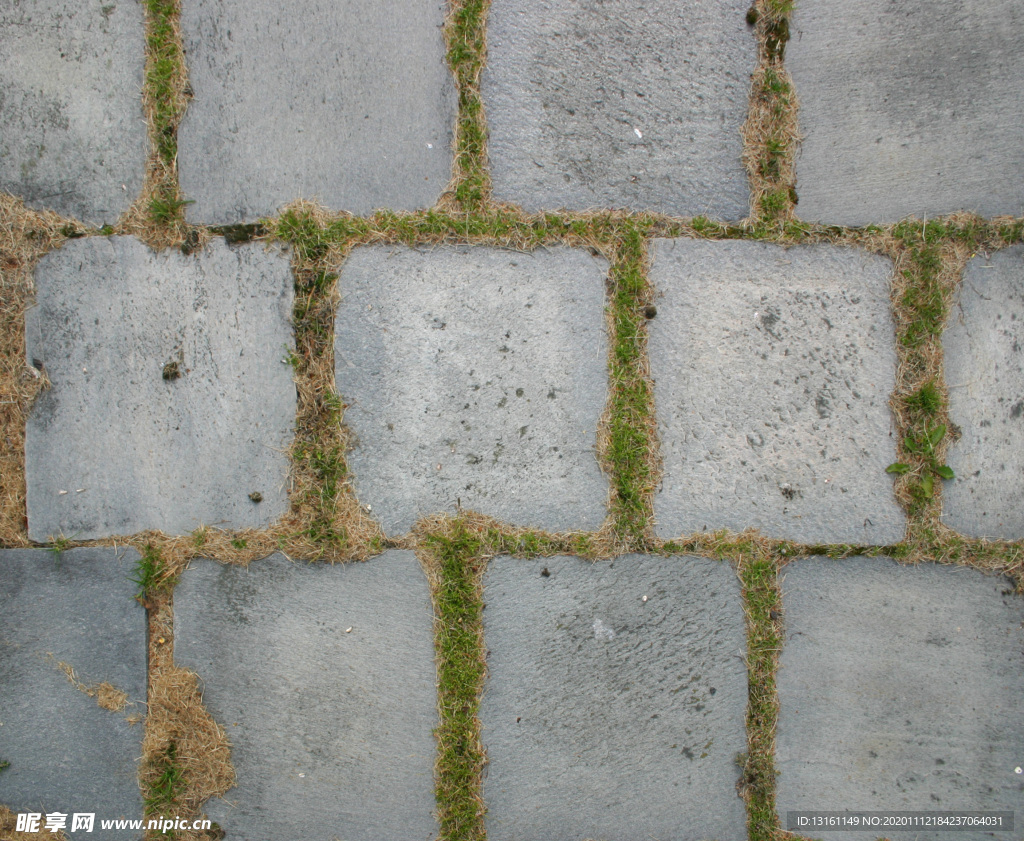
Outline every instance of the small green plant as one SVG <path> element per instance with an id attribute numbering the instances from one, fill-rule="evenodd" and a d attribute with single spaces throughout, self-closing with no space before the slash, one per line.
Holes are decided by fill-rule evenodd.
<path id="1" fill-rule="evenodd" d="M 934 476 L 947 481 L 955 478 L 954 470 L 938 461 L 936 449 L 947 433 L 946 424 L 938 424 L 931 426 L 926 422 L 920 431 L 908 434 L 904 439 L 904 447 L 907 452 L 921 457 L 925 462 L 923 474 L 918 485 L 919 493 L 925 500 L 932 498 L 934 490 Z M 908 473 L 913 469 L 909 463 L 898 462 L 889 465 L 885 470 L 890 473 L 900 475 Z"/>
<path id="2" fill-rule="evenodd" d="M 69 549 L 72 543 L 71 539 L 61 534 L 60 536 L 52 537 L 51 542 L 50 551 L 55 557 L 59 559 L 61 554 Z"/>
<path id="3" fill-rule="evenodd" d="M 158 549 L 148 543 L 141 553 L 134 570 L 134 575 L 129 578 L 140 587 L 136 598 L 143 603 L 157 593 L 173 587 L 177 577 L 168 575 L 168 567 L 162 558 Z"/>
<path id="4" fill-rule="evenodd" d="M 231 545 L 238 550 L 244 550 L 247 546 L 247 542 L 245 539 L 237 538 L 233 538 L 231 541 Z"/>
<path id="5" fill-rule="evenodd" d="M 208 530 L 206 526 L 201 526 L 192 533 L 193 544 L 197 548 L 202 548 L 205 544 L 208 538 Z"/>
<path id="6" fill-rule="evenodd" d="M 0 760 L 0 772 L 4 771 L 5 770 L 10 767 L 10 763 L 8 761 Z"/>
<path id="7" fill-rule="evenodd" d="M 146 816 L 166 812 L 172 806 L 186 786 L 185 776 L 176 754 L 176 746 L 175 742 L 170 742 L 167 747 L 154 762 L 156 774 L 148 786 L 148 792 L 143 796 Z"/>
<path id="8" fill-rule="evenodd" d="M 173 223 L 181 219 L 183 210 L 186 205 L 194 203 L 193 200 L 186 200 L 177 196 L 166 193 L 152 197 L 150 204 L 150 215 L 154 222 L 164 225 Z"/>

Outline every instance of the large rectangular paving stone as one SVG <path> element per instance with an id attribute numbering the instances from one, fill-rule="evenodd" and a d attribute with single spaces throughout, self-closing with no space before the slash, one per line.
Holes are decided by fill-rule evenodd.
<path id="1" fill-rule="evenodd" d="M 797 160 L 798 215 L 809 220 L 848 225 L 895 222 L 909 215 L 932 216 L 965 209 L 986 216 L 1023 213 L 1024 201 L 1024 9 L 1018 0 L 952 0 L 938 4 L 929 0 L 861 0 L 812 0 L 796 4 L 785 61 L 800 101 L 799 122 L 803 137 Z"/>
<path id="2" fill-rule="evenodd" d="M 728 563 L 693 557 L 662 558 L 633 555 L 596 563 L 565 557 L 526 561 L 504 557 L 491 561 L 484 578 L 484 627 L 489 673 L 481 706 L 483 740 L 489 760 L 484 785 L 488 838 L 494 841 L 580 841 L 584 839 L 686 841 L 745 838 L 745 804 L 737 795 L 737 754 L 744 750 L 747 685 L 745 624 L 738 578 Z"/>
<path id="3" fill-rule="evenodd" d="M 753 31 L 745 22 L 749 0 L 723 0 L 711 4 L 692 0 L 652 0 L 640 9 L 630 0 L 579 3 L 572 0 L 494 0 L 488 18 L 488 61 L 482 77 L 482 94 L 489 126 L 488 150 L 496 200 L 514 202 L 529 211 L 563 208 L 625 207 L 681 215 L 707 214 L 732 220 L 748 215 L 749 186 L 742 160 L 741 127 L 747 115 L 750 80 L 758 56 Z"/>
<path id="4" fill-rule="evenodd" d="M 219 239 L 191 258 L 173 249 L 157 254 L 130 237 L 75 240 L 42 259 L 35 273 L 37 304 L 26 316 L 28 360 L 44 368 L 53 386 L 41 393 L 28 420 L 26 442 L 27 503 L 30 539 L 42 541 L 57 533 L 82 539 L 154 529 L 183 534 L 203 524 L 232 528 L 263 527 L 286 510 L 287 449 L 295 416 L 296 394 L 286 356 L 292 341 L 290 322 L 293 282 L 287 257 L 252 244 L 232 249 Z M 249 498 L 254 492 L 263 495 L 258 505 Z"/>
<path id="5" fill-rule="evenodd" d="M 195 203 L 188 216 L 206 223 L 229 223 L 271 215 L 296 198 L 316 199 L 331 208 L 364 214 L 381 207 L 413 210 L 434 205 L 451 177 L 456 97 L 441 30 L 448 4 L 441 0 L 296 0 L 285 5 L 265 0 L 198 0 L 182 4 L 182 27 L 194 95 L 179 131 L 179 165 L 181 188 Z"/>
<path id="6" fill-rule="evenodd" d="M 431 732 L 437 722 L 431 598 L 426 578 L 412 551 L 391 551 L 366 563 L 333 566 L 293 563 L 279 553 L 245 568 L 202 560 L 184 573 L 175 593 L 175 662 L 201 675 L 207 709 L 228 732 L 238 786 L 204 806 L 207 813 L 237 841 L 261 841 L 272 838 L 342 838 L 346 841 L 377 841 L 384 838 L 434 840 L 439 829 L 433 816 L 435 743 Z"/>
<path id="7" fill-rule="evenodd" d="M 93 813 L 97 819 L 91 838 L 122 841 L 142 835 L 101 829 L 99 819 L 142 819 L 143 805 L 138 780 L 138 758 L 141 754 L 147 683 L 147 613 L 134 597 L 138 587 L 130 580 L 138 554 L 132 549 L 85 548 L 55 554 L 45 550 L 0 550 L 0 760 L 10 765 L 0 773 L 0 802 L 15 812 L 66 813 L 70 829 L 73 813 Z M 122 709 L 113 709 L 114 693 L 98 693 L 102 683 L 127 696 Z M 72 684 L 62 666 L 71 668 L 81 689 Z"/>
<path id="8" fill-rule="evenodd" d="M 526 254 L 487 248 L 442 248 L 424 252 L 404 248 L 370 247 L 356 249 L 340 271 L 341 302 L 336 321 L 335 356 L 337 389 L 349 406 L 344 417 L 358 443 L 348 458 L 359 500 L 370 508 L 388 534 L 406 532 L 421 515 L 463 507 L 515 523 L 553 530 L 597 529 L 604 519 L 607 488 L 595 455 L 597 425 L 607 397 L 607 345 L 604 306 L 607 263 L 583 251 L 558 248 Z"/>
<path id="9" fill-rule="evenodd" d="M 783 247 L 749 242 L 709 242 L 679 239 L 655 241 L 651 277 L 658 292 L 657 316 L 650 324 L 650 356 L 665 473 L 654 503 L 658 534 L 666 539 L 702 530 L 758 528 L 768 536 L 806 542 L 890 543 L 903 539 L 905 516 L 895 501 L 886 467 L 895 460 L 895 441 L 888 401 L 894 386 L 896 358 L 889 299 L 891 261 L 864 252 L 828 246 Z"/>
<path id="10" fill-rule="evenodd" d="M 960 567 L 934 565 L 901 566 L 889 558 L 856 558 L 835 561 L 815 557 L 789 564 L 783 572 L 785 639 L 777 681 L 780 707 L 777 736 L 777 809 L 785 829 L 789 810 L 941 811 L 956 810 L 1016 811 L 1016 838 L 1024 808 L 1024 781 L 1017 771 L 1024 753 L 1024 727 L 1020 713 L 1024 687 L 1024 602 L 1007 579 Z M 951 836 L 974 841 L 1007 835 L 975 832 L 884 831 L 891 841 L 933 841 Z M 839 841 L 864 841 L 875 834 L 835 831 L 824 836 Z"/>
<path id="11" fill-rule="evenodd" d="M 949 387 L 950 418 L 959 428 L 962 436 L 950 447 L 947 460 L 957 477 L 943 486 L 943 504 L 945 524 L 971 537 L 1024 539 L 1024 399 L 1024 246 L 1018 245 L 985 257 L 979 256 L 968 261 L 943 340 L 946 382 Z"/>
<path id="12" fill-rule="evenodd" d="M 53 210 L 95 225 L 115 222 L 137 197 L 142 185 L 149 148 L 141 96 L 145 51 L 143 6 L 136 2 L 106 2 L 102 0 L 8 0 L 0 5 L 0 190 L 22 197 L 30 208 Z"/>

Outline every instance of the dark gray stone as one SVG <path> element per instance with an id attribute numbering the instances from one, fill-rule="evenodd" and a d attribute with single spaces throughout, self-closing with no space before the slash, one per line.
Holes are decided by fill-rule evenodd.
<path id="1" fill-rule="evenodd" d="M 747 114 L 750 80 L 757 59 L 753 31 L 744 23 L 749 0 L 707 3 L 690 0 L 648 0 L 640 10 L 632 0 L 506 0 L 492 4 L 488 22 L 488 62 L 481 82 L 489 129 L 488 149 L 496 200 L 514 202 L 530 212 L 561 207 L 573 210 L 607 207 L 657 211 L 677 215 L 707 214 L 732 220 L 748 215 L 750 191 L 743 163 L 740 130 Z"/>
<path id="2" fill-rule="evenodd" d="M 262 841 L 273 838 L 342 838 L 346 841 L 378 841 L 385 838 L 433 841 L 438 831 L 434 817 L 434 728 L 437 722 L 431 599 L 426 577 L 412 552 L 394 550 L 368 562 L 334 566 L 294 563 L 278 554 L 244 568 L 202 560 L 184 573 L 175 593 L 175 660 L 202 676 L 206 707 L 228 733 L 238 784 L 223 797 L 207 802 L 206 813 L 238 841 Z"/>
<path id="3" fill-rule="evenodd" d="M 53 210 L 95 225 L 114 222 L 140 194 L 149 149 L 141 99 L 145 52 L 143 7 L 139 2 L 107 2 L 100 0 L 6 0 L 0 7 L 0 190 L 22 197 L 30 208 Z"/>
<path id="4" fill-rule="evenodd" d="M 526 254 L 487 248 L 439 248 L 426 252 L 382 246 L 356 249 L 342 268 L 335 343 L 336 383 L 348 407 L 345 417 L 358 442 L 348 458 L 358 496 L 389 533 L 407 532 L 419 516 L 462 506 L 514 523 L 554 530 L 597 529 L 604 519 L 607 488 L 595 455 L 597 425 L 607 397 L 607 348 L 604 295 L 607 263 L 582 251 L 558 248 Z"/>
<path id="5" fill-rule="evenodd" d="M 957 476 L 953 481 L 943 483 L 943 503 L 945 524 L 971 537 L 1024 539 L 1024 399 L 1024 246 L 1018 245 L 986 257 L 978 256 L 968 262 L 943 341 L 946 381 L 949 388 L 950 418 L 961 430 L 961 438 L 950 447 L 947 460 Z"/>
<path id="6" fill-rule="evenodd" d="M 1015 810 L 1018 820 L 1024 811 L 1024 780 L 1015 771 L 1024 755 L 1024 732 L 1020 712 L 1024 688 L 1024 602 L 1007 580 L 961 567 L 932 565 L 902 566 L 887 558 L 811 559 L 795 562 L 784 569 L 783 598 L 786 635 L 777 682 L 780 704 L 777 738 L 777 809 L 785 826 L 787 810 Z M 1007 835 L 981 832 L 887 832 L 890 841 L 934 841 L 950 837 L 974 841 Z M 829 832 L 825 837 L 839 841 L 865 841 L 872 832 Z"/>
<path id="7" fill-rule="evenodd" d="M 295 416 L 296 396 L 287 354 L 292 342 L 290 323 L 293 285 L 287 256 L 265 252 L 261 244 L 230 248 L 220 239 L 190 258 L 173 249 L 157 254 L 134 239 L 122 237 L 79 239 L 44 257 L 35 273 L 38 305 L 26 315 L 28 359 L 42 364 L 53 385 L 38 398 L 26 427 L 27 502 L 30 539 L 43 541 L 58 533 L 83 539 L 155 529 L 184 534 L 203 524 L 232 528 L 263 527 L 286 510 L 287 449 Z M 256 490 L 264 500 L 258 506 L 248 498 Z"/>
<path id="8" fill-rule="evenodd" d="M 891 261 L 865 252 L 829 246 L 783 247 L 749 242 L 709 242 L 679 239 L 655 241 L 651 279 L 659 291 L 657 316 L 650 324 L 650 355 L 664 466 L 662 486 L 655 498 L 658 535 L 667 538 L 704 530 L 757 528 L 771 537 L 807 542 L 890 543 L 903 538 L 905 518 L 893 496 L 892 481 L 884 469 L 896 459 L 893 425 L 888 401 L 894 386 L 896 355 L 889 301 Z"/>
<path id="9" fill-rule="evenodd" d="M 803 138 L 797 160 L 798 215 L 804 219 L 847 225 L 895 222 L 908 215 L 929 216 L 970 209 L 986 216 L 1023 213 L 1024 201 L 1024 7 L 1016 0 L 946 0 L 938 5 L 930 0 L 866 0 L 853 4 L 843 0 L 818 0 L 795 4 L 786 59 L 800 103 L 799 122 Z"/>
<path id="10" fill-rule="evenodd" d="M 730 564 L 692 557 L 663 558 L 633 555 L 598 563 L 563 557 L 527 561 L 503 557 L 492 561 L 484 577 L 486 607 L 484 618 L 489 673 L 480 713 L 489 761 L 484 785 L 488 837 L 493 841 L 567 839 L 693 841 L 745 838 L 745 806 L 737 794 L 737 754 L 744 750 L 747 686 L 745 626 L 738 579 Z"/>
<path id="11" fill-rule="evenodd" d="M 364 214 L 381 207 L 412 210 L 434 205 L 450 179 L 456 98 L 440 29 L 448 6 L 443 0 L 364 0 L 295 0 L 285 5 L 265 0 L 199 0 L 182 4 L 182 24 L 194 96 L 179 131 L 179 166 L 182 189 L 194 202 L 188 217 L 208 223 L 229 223 L 275 214 L 281 206 L 297 198 L 317 199 L 331 208 Z"/>
<path id="12" fill-rule="evenodd" d="M 147 676 L 147 614 L 134 597 L 138 586 L 129 580 L 139 555 L 131 549 L 86 548 L 55 554 L 45 550 L 0 550 L 0 759 L 11 765 L 0 773 L 0 802 L 15 812 L 67 813 L 69 830 L 75 813 L 95 813 L 95 830 L 88 837 L 109 841 L 141 838 L 141 834 L 101 830 L 99 819 L 142 819 L 143 807 L 137 776 L 144 728 Z M 100 708 L 97 699 L 74 687 L 59 664 L 73 668 L 77 681 L 89 690 L 104 682 L 127 694 L 128 705 L 120 712 Z"/>

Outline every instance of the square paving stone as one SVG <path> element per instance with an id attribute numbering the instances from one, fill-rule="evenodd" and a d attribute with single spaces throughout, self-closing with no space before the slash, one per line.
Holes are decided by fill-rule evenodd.
<path id="1" fill-rule="evenodd" d="M 447 8 L 444 0 L 295 0 L 287 4 L 265 0 L 199 0 L 182 4 L 182 27 L 194 95 L 179 131 L 179 164 L 181 188 L 194 203 L 188 217 L 208 223 L 230 223 L 275 214 L 281 206 L 297 198 L 317 199 L 331 208 L 364 214 L 381 207 L 412 210 L 434 205 L 450 179 L 456 97 L 441 30 Z"/>
<path id="2" fill-rule="evenodd" d="M 341 302 L 336 321 L 335 356 L 337 389 L 349 407 L 344 418 L 358 442 L 348 458 L 357 493 L 389 534 L 408 531 L 419 516 L 463 506 L 509 522 L 552 530 L 597 529 L 604 519 L 607 488 L 595 455 L 597 423 L 607 400 L 605 297 L 607 263 L 582 251 L 560 248 L 526 254 L 487 248 L 439 248 L 426 253 L 405 248 L 368 247 L 356 249 L 340 271 Z"/>
<path id="3" fill-rule="evenodd" d="M 609 0 L 581 3 L 570 0 L 494 0 L 488 18 L 488 61 L 481 82 L 489 129 L 488 151 L 496 200 L 514 202 L 529 211 L 560 208 L 626 207 L 678 215 L 705 214 L 728 219 L 746 217 L 749 207 L 749 186 L 742 160 L 741 127 L 747 115 L 750 80 L 757 59 L 753 30 L 745 24 L 748 1 L 649 0 L 640 10 L 632 0 Z"/>
<path id="4" fill-rule="evenodd" d="M 1022 213 L 1024 206 L 1024 9 L 1018 0 L 961 1 L 892 0 L 815 0 L 796 4 L 785 60 L 800 101 L 799 119 L 802 141 L 797 160 L 798 215 L 804 219 L 847 225 L 895 222 L 909 215 L 930 216 L 961 210 L 975 211 L 984 216 Z"/>
<path id="5" fill-rule="evenodd" d="M 930 564 L 903 567 L 888 558 L 821 559 L 803 559 L 785 567 L 783 585 L 785 636 L 777 682 L 780 705 L 777 736 L 777 809 L 785 829 L 789 810 L 947 811 L 952 810 L 1016 811 L 1018 822 L 1024 811 L 1024 781 L 1016 771 L 1024 754 L 1024 728 L 1020 713 L 1024 687 L 1024 601 L 1008 580 L 965 568 Z M 953 836 L 971 841 L 1008 835 L 982 832 L 915 832 L 881 832 L 893 841 L 933 841 Z M 876 835 L 864 832 L 828 832 L 827 839 L 863 841 Z"/>
<path id="6" fill-rule="evenodd" d="M 950 447 L 947 459 L 957 478 L 942 485 L 945 524 L 971 537 L 1024 539 L 1024 400 L 1024 246 L 1019 245 L 968 262 L 943 340 L 951 419 L 961 430 L 961 438 Z"/>
<path id="7" fill-rule="evenodd" d="M 244 568 L 202 560 L 184 573 L 175 593 L 175 664 L 195 670 L 204 682 L 204 701 L 212 716 L 228 731 L 238 785 L 204 809 L 237 841 L 262 841 L 273 838 L 340 838 L 346 841 L 379 841 L 386 838 L 432 841 L 437 835 L 433 772 L 437 720 L 431 598 L 426 578 L 412 551 L 391 551 L 368 562 L 334 566 L 294 563 L 279 554 Z"/>
<path id="8" fill-rule="evenodd" d="M 74 813 L 95 813 L 95 829 L 90 838 L 125 841 L 142 835 L 100 830 L 100 819 L 142 819 L 143 806 L 137 775 L 143 737 L 147 679 L 147 614 L 134 597 L 138 587 L 130 579 L 139 556 L 133 549 L 84 548 L 55 554 L 45 550 L 0 550 L 0 760 L 11 764 L 0 773 L 0 802 L 15 812 L 67 813 L 69 830 Z M 128 696 L 123 710 L 101 708 L 97 687 L 105 682 Z M 71 683 L 61 664 L 72 669 L 81 690 Z"/>
<path id="9" fill-rule="evenodd" d="M 296 393 L 286 355 L 292 339 L 290 324 L 293 282 L 287 257 L 256 244 L 232 248 L 219 239 L 190 258 L 173 249 L 157 254 L 130 237 L 79 239 L 44 257 L 35 274 L 38 305 L 26 315 L 28 359 L 47 373 L 53 386 L 40 394 L 27 423 L 26 462 L 29 537 L 39 541 L 58 534 L 83 539 L 155 529 L 170 533 L 189 533 L 201 524 L 231 528 L 263 527 L 286 510 L 287 449 L 295 416 Z M 264 500 L 256 505 L 248 496 L 258 492 Z"/>
<path id="10" fill-rule="evenodd" d="M 655 498 L 658 534 L 666 539 L 703 530 L 759 528 L 765 535 L 804 542 L 890 543 L 904 537 L 904 515 L 893 497 L 892 480 L 884 469 L 896 459 L 889 398 L 894 386 L 896 359 L 889 299 L 891 261 L 864 252 L 827 246 L 782 247 L 748 242 L 707 242 L 680 239 L 655 241 L 651 277 L 658 291 L 657 317 L 650 323 L 650 355 L 664 466 L 662 486 Z"/>
<path id="11" fill-rule="evenodd" d="M 105 2 L 101 0 L 5 0 L 0 6 L 0 190 L 22 197 L 30 208 L 53 210 L 95 225 L 114 223 L 136 198 L 142 186 L 148 152 L 147 130 L 141 100 L 145 51 L 143 7 L 137 2 Z"/>
<path id="12" fill-rule="evenodd" d="M 633 555 L 596 563 L 565 557 L 526 561 L 504 557 L 492 561 L 484 577 L 484 628 L 489 672 L 481 708 L 483 739 L 489 760 L 484 785 L 488 838 L 497 841 L 533 841 L 599 839 L 603 841 L 736 839 L 745 837 L 745 805 L 737 794 L 736 755 L 745 749 L 745 711 L 747 702 L 746 637 L 739 582 L 730 564 L 693 557 L 662 558 Z"/>

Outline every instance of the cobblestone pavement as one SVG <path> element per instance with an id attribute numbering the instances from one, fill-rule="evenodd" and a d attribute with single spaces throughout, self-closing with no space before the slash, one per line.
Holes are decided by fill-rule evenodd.
<path id="1" fill-rule="evenodd" d="M 222 0 L 0 0 L 0 841 L 52 837 L 363 841 L 781 841 L 785 839 L 1024 839 L 1024 8 L 1014 1 L 744 0 L 448 0 Z M 851 831 L 852 812 L 896 815 L 904 822 Z M 934 822 L 963 812 L 972 822 L 953 837 Z"/>

